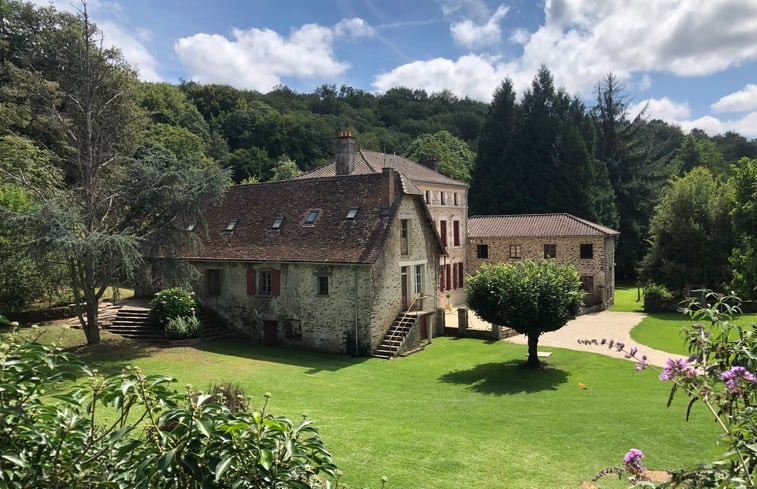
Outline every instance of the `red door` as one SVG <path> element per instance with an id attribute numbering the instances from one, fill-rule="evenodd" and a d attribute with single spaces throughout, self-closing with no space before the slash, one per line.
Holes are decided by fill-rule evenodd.
<path id="1" fill-rule="evenodd" d="M 419 319 L 420 334 L 421 340 L 428 338 L 427 323 L 427 316 L 423 315 Z"/>
<path id="2" fill-rule="evenodd" d="M 277 321 L 263 321 L 263 343 L 269 345 L 273 345 L 277 344 Z"/>
<path id="3" fill-rule="evenodd" d="M 402 306 L 402 310 L 405 311 L 408 309 L 408 282 L 407 267 L 403 266 L 401 269 L 401 280 Z"/>

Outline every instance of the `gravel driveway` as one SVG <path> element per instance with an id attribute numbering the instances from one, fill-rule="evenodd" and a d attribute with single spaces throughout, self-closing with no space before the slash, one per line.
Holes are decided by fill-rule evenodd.
<path id="1" fill-rule="evenodd" d="M 543 351 L 549 347 L 557 347 L 602 354 L 619 358 L 624 358 L 625 353 L 603 346 L 579 344 L 578 339 L 605 339 L 625 343 L 626 351 L 635 345 L 639 350 L 637 356 L 646 355 L 650 364 L 659 366 L 663 366 L 668 358 L 680 358 L 681 356 L 653 349 L 635 342 L 630 338 L 630 332 L 646 315 L 642 313 L 629 312 L 604 311 L 582 315 L 570 321 L 562 328 L 556 331 L 543 334 L 539 340 L 539 350 Z M 469 310 L 469 327 L 476 329 L 491 329 L 490 324 L 485 322 Z M 523 334 L 505 339 L 506 341 L 518 344 L 527 344 L 527 339 Z M 451 313 L 446 315 L 447 326 L 457 326 L 457 313 Z"/>

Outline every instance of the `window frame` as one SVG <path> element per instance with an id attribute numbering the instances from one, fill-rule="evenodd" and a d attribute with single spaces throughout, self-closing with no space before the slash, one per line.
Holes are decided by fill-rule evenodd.
<path id="1" fill-rule="evenodd" d="M 323 297 L 329 295 L 329 275 L 316 275 L 316 295 Z"/>
<path id="2" fill-rule="evenodd" d="M 410 253 L 410 219 L 400 219 L 400 256 L 408 256 Z"/>
<path id="3" fill-rule="evenodd" d="M 522 259 L 522 245 L 518 244 L 510 244 L 509 247 L 509 258 L 512 259 Z"/>
<path id="4" fill-rule="evenodd" d="M 489 257 L 488 248 L 488 244 L 477 244 L 476 247 L 476 255 L 477 259 L 488 259 Z"/>
<path id="5" fill-rule="evenodd" d="M 256 270 L 257 280 L 256 295 L 263 296 L 273 296 L 273 271 L 269 269 L 265 269 L 261 270 Z"/>
<path id="6" fill-rule="evenodd" d="M 444 191 L 440 191 L 440 204 L 442 205 L 446 205 L 445 193 Z"/>
<path id="7" fill-rule="evenodd" d="M 320 210 L 318 209 L 309 209 L 305 219 L 303 223 L 303 225 L 307 225 L 309 226 L 314 225 L 318 218 L 320 214 Z"/>
<path id="8" fill-rule="evenodd" d="M 413 274 L 414 278 L 414 290 L 415 294 L 422 295 L 423 293 L 423 265 L 418 264 L 414 266 Z"/>
<path id="9" fill-rule="evenodd" d="M 594 259 L 593 252 L 593 243 L 581 243 L 579 247 L 579 259 Z"/>
<path id="10" fill-rule="evenodd" d="M 445 220 L 440 220 L 439 223 L 439 232 L 442 243 L 444 248 L 446 249 L 448 245 L 447 234 L 447 221 Z"/>
<path id="11" fill-rule="evenodd" d="M 557 256 L 557 245 L 555 244 L 544 244 L 544 257 L 545 259 L 556 258 Z"/>

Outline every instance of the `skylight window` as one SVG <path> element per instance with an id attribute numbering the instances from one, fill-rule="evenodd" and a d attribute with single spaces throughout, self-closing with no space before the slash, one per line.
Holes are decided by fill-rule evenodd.
<path id="1" fill-rule="evenodd" d="M 234 231 L 235 228 L 238 222 L 238 219 L 233 219 L 229 221 L 225 228 L 225 231 L 229 232 Z"/>
<path id="2" fill-rule="evenodd" d="M 272 229 L 277 230 L 281 228 L 283 224 L 284 220 L 284 216 L 277 216 L 274 220 L 272 225 Z"/>
<path id="3" fill-rule="evenodd" d="M 319 214 L 319 210 L 310 210 L 304 224 L 314 224 Z"/>
<path id="4" fill-rule="evenodd" d="M 359 207 L 354 207 L 350 208 L 346 216 L 346 219 L 349 219 L 354 220 L 359 210 Z"/>

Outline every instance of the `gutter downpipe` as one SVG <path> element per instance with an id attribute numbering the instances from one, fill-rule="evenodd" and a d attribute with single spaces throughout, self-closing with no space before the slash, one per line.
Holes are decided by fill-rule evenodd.
<path id="1" fill-rule="evenodd" d="M 358 357 L 359 354 L 358 347 L 359 315 L 358 287 L 358 268 L 353 266 L 354 284 L 355 315 L 355 357 Z"/>

